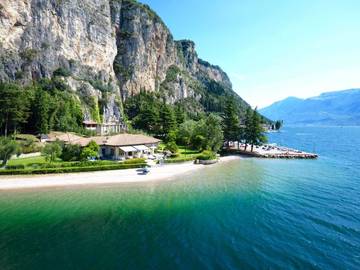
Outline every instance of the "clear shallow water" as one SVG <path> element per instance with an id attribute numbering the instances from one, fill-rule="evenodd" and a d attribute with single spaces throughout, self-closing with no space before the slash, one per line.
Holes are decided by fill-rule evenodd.
<path id="1" fill-rule="evenodd" d="M 238 269 L 242 268 L 271 269 L 283 268 L 290 269 L 358 269 L 360 264 L 360 158 L 358 153 L 360 146 L 360 128 L 286 128 L 283 132 L 270 134 L 271 141 L 309 151 L 316 151 L 321 157 L 317 160 L 271 160 L 249 159 L 234 161 L 185 176 L 173 182 L 138 184 L 110 187 L 0 193 L 0 269 Z"/>

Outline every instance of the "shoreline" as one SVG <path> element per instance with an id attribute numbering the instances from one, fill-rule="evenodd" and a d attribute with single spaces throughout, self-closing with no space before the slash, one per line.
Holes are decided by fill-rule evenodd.
<path id="1" fill-rule="evenodd" d="M 65 174 L 45 175 L 15 176 L 8 176 L 0 177 L 0 191 L 19 190 L 62 187 L 79 186 L 88 186 L 101 185 L 135 183 L 141 183 L 159 181 L 168 181 L 175 177 L 182 175 L 208 167 L 212 167 L 225 162 L 242 159 L 238 156 L 226 156 L 220 158 L 219 162 L 213 165 L 200 165 L 189 162 L 178 164 L 173 164 L 157 166 L 152 168 L 150 173 L 146 175 L 139 174 L 138 169 L 92 172 L 77 173 Z"/>

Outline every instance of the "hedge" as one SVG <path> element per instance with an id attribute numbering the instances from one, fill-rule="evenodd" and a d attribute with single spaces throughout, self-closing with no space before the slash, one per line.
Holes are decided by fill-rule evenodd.
<path id="1" fill-rule="evenodd" d="M 166 164 L 175 163 L 180 163 L 184 162 L 193 161 L 197 158 L 193 157 L 184 157 L 184 158 L 168 159 L 164 160 L 165 165 Z"/>
<path id="2" fill-rule="evenodd" d="M 70 162 L 50 163 L 37 163 L 27 164 L 30 169 L 40 168 L 38 169 L 56 168 L 60 168 L 79 167 L 86 167 L 101 166 L 114 165 L 118 165 L 119 163 L 111 161 L 86 161 L 82 162 L 76 161 L 78 162 Z M 137 162 L 140 163 L 144 163 L 142 162 Z"/>
<path id="3" fill-rule="evenodd" d="M 143 158 L 134 158 L 136 159 L 131 159 L 123 161 L 121 164 L 134 164 L 145 163 L 145 159 Z"/>
<path id="4" fill-rule="evenodd" d="M 8 165 L 4 168 L 7 170 L 14 170 L 25 169 L 25 165 L 21 164 L 17 164 L 19 165 Z"/>
<path id="5" fill-rule="evenodd" d="M 78 167 L 74 167 L 52 168 L 30 169 L 25 169 L 21 170 L 17 169 L 11 170 L 0 170 L 0 175 L 20 175 L 43 174 L 57 174 L 64 173 L 87 172 L 100 171 L 115 170 L 132 169 L 145 167 L 148 164 L 144 163 L 139 163 L 137 164 L 126 164 L 106 165 L 100 166 Z"/>
<path id="6" fill-rule="evenodd" d="M 211 151 L 204 151 L 196 158 L 199 160 L 207 161 L 210 160 L 215 160 L 216 158 L 216 154 Z"/>

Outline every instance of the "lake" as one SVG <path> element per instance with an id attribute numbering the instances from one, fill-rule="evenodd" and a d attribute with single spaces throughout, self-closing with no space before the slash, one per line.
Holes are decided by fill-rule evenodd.
<path id="1" fill-rule="evenodd" d="M 271 160 L 248 158 L 233 161 L 195 172 L 190 176 L 180 177 L 170 182 L 161 182 L 98 187 L 66 188 L 47 190 L 1 192 L 0 197 L 0 269 L 207 269 L 359 269 L 360 260 L 360 127 L 336 127 L 286 127 L 281 132 L 269 134 L 270 141 L 283 145 L 320 154 L 319 160 Z"/>

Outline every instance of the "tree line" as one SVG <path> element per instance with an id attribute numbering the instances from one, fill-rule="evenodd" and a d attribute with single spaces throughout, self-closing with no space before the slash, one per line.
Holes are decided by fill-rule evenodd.
<path id="1" fill-rule="evenodd" d="M 262 119 L 260 115 L 257 111 L 257 109 L 253 110 L 249 107 L 246 111 L 245 116 L 241 119 L 238 113 L 235 102 L 231 99 L 228 99 L 224 112 L 223 117 L 223 127 L 225 144 L 229 146 L 230 142 L 243 142 L 245 145 L 245 152 L 250 144 L 252 153 L 254 145 L 260 145 L 267 142 L 267 138 L 264 133 L 263 123 Z"/>
<path id="2" fill-rule="evenodd" d="M 267 141 L 262 125 L 264 120 L 257 111 L 248 107 L 244 116 L 241 114 L 233 98 L 227 98 L 225 104 L 224 112 L 219 114 L 201 112 L 195 115 L 184 108 L 181 102 L 170 105 L 160 98 L 153 94 L 143 92 L 138 95 L 129 98 L 125 103 L 125 111 L 130 121 L 131 126 L 137 129 L 142 130 L 152 135 L 160 138 L 167 143 L 174 145 L 175 143 L 200 150 L 211 150 L 216 152 L 220 150 L 224 142 L 228 145 L 232 142 L 236 141 L 245 143 L 245 149 L 250 145 L 253 152 L 253 146 L 261 144 Z"/>
<path id="3" fill-rule="evenodd" d="M 53 79 L 44 79 L 34 82 L 30 85 L 24 87 L 14 83 L 8 83 L 0 82 L 0 130 L 5 137 L 10 134 L 17 133 L 24 131 L 28 133 L 41 134 L 46 134 L 51 130 L 80 132 L 82 129 L 83 114 L 80 102 L 74 94 L 69 91 L 68 86 L 55 76 Z"/>
<path id="4" fill-rule="evenodd" d="M 216 152 L 220 150 L 224 143 L 228 145 L 233 141 L 245 142 L 246 147 L 250 145 L 252 151 L 254 146 L 265 142 L 266 138 L 263 133 L 261 116 L 249 107 L 244 115 L 239 112 L 238 107 L 232 98 L 227 98 L 223 112 L 215 113 L 208 113 L 196 110 L 180 101 L 174 104 L 169 104 L 161 97 L 151 93 L 141 92 L 140 94 L 128 98 L 124 103 L 124 111 L 129 125 L 132 129 L 141 131 L 159 138 L 165 142 L 173 151 L 179 144 L 199 150 L 210 150 Z M 45 134 L 52 130 L 82 132 L 83 113 L 80 100 L 58 76 L 51 79 L 42 79 L 24 87 L 13 83 L 0 82 L 0 130 L 4 136 L 22 131 L 35 134 Z"/>

